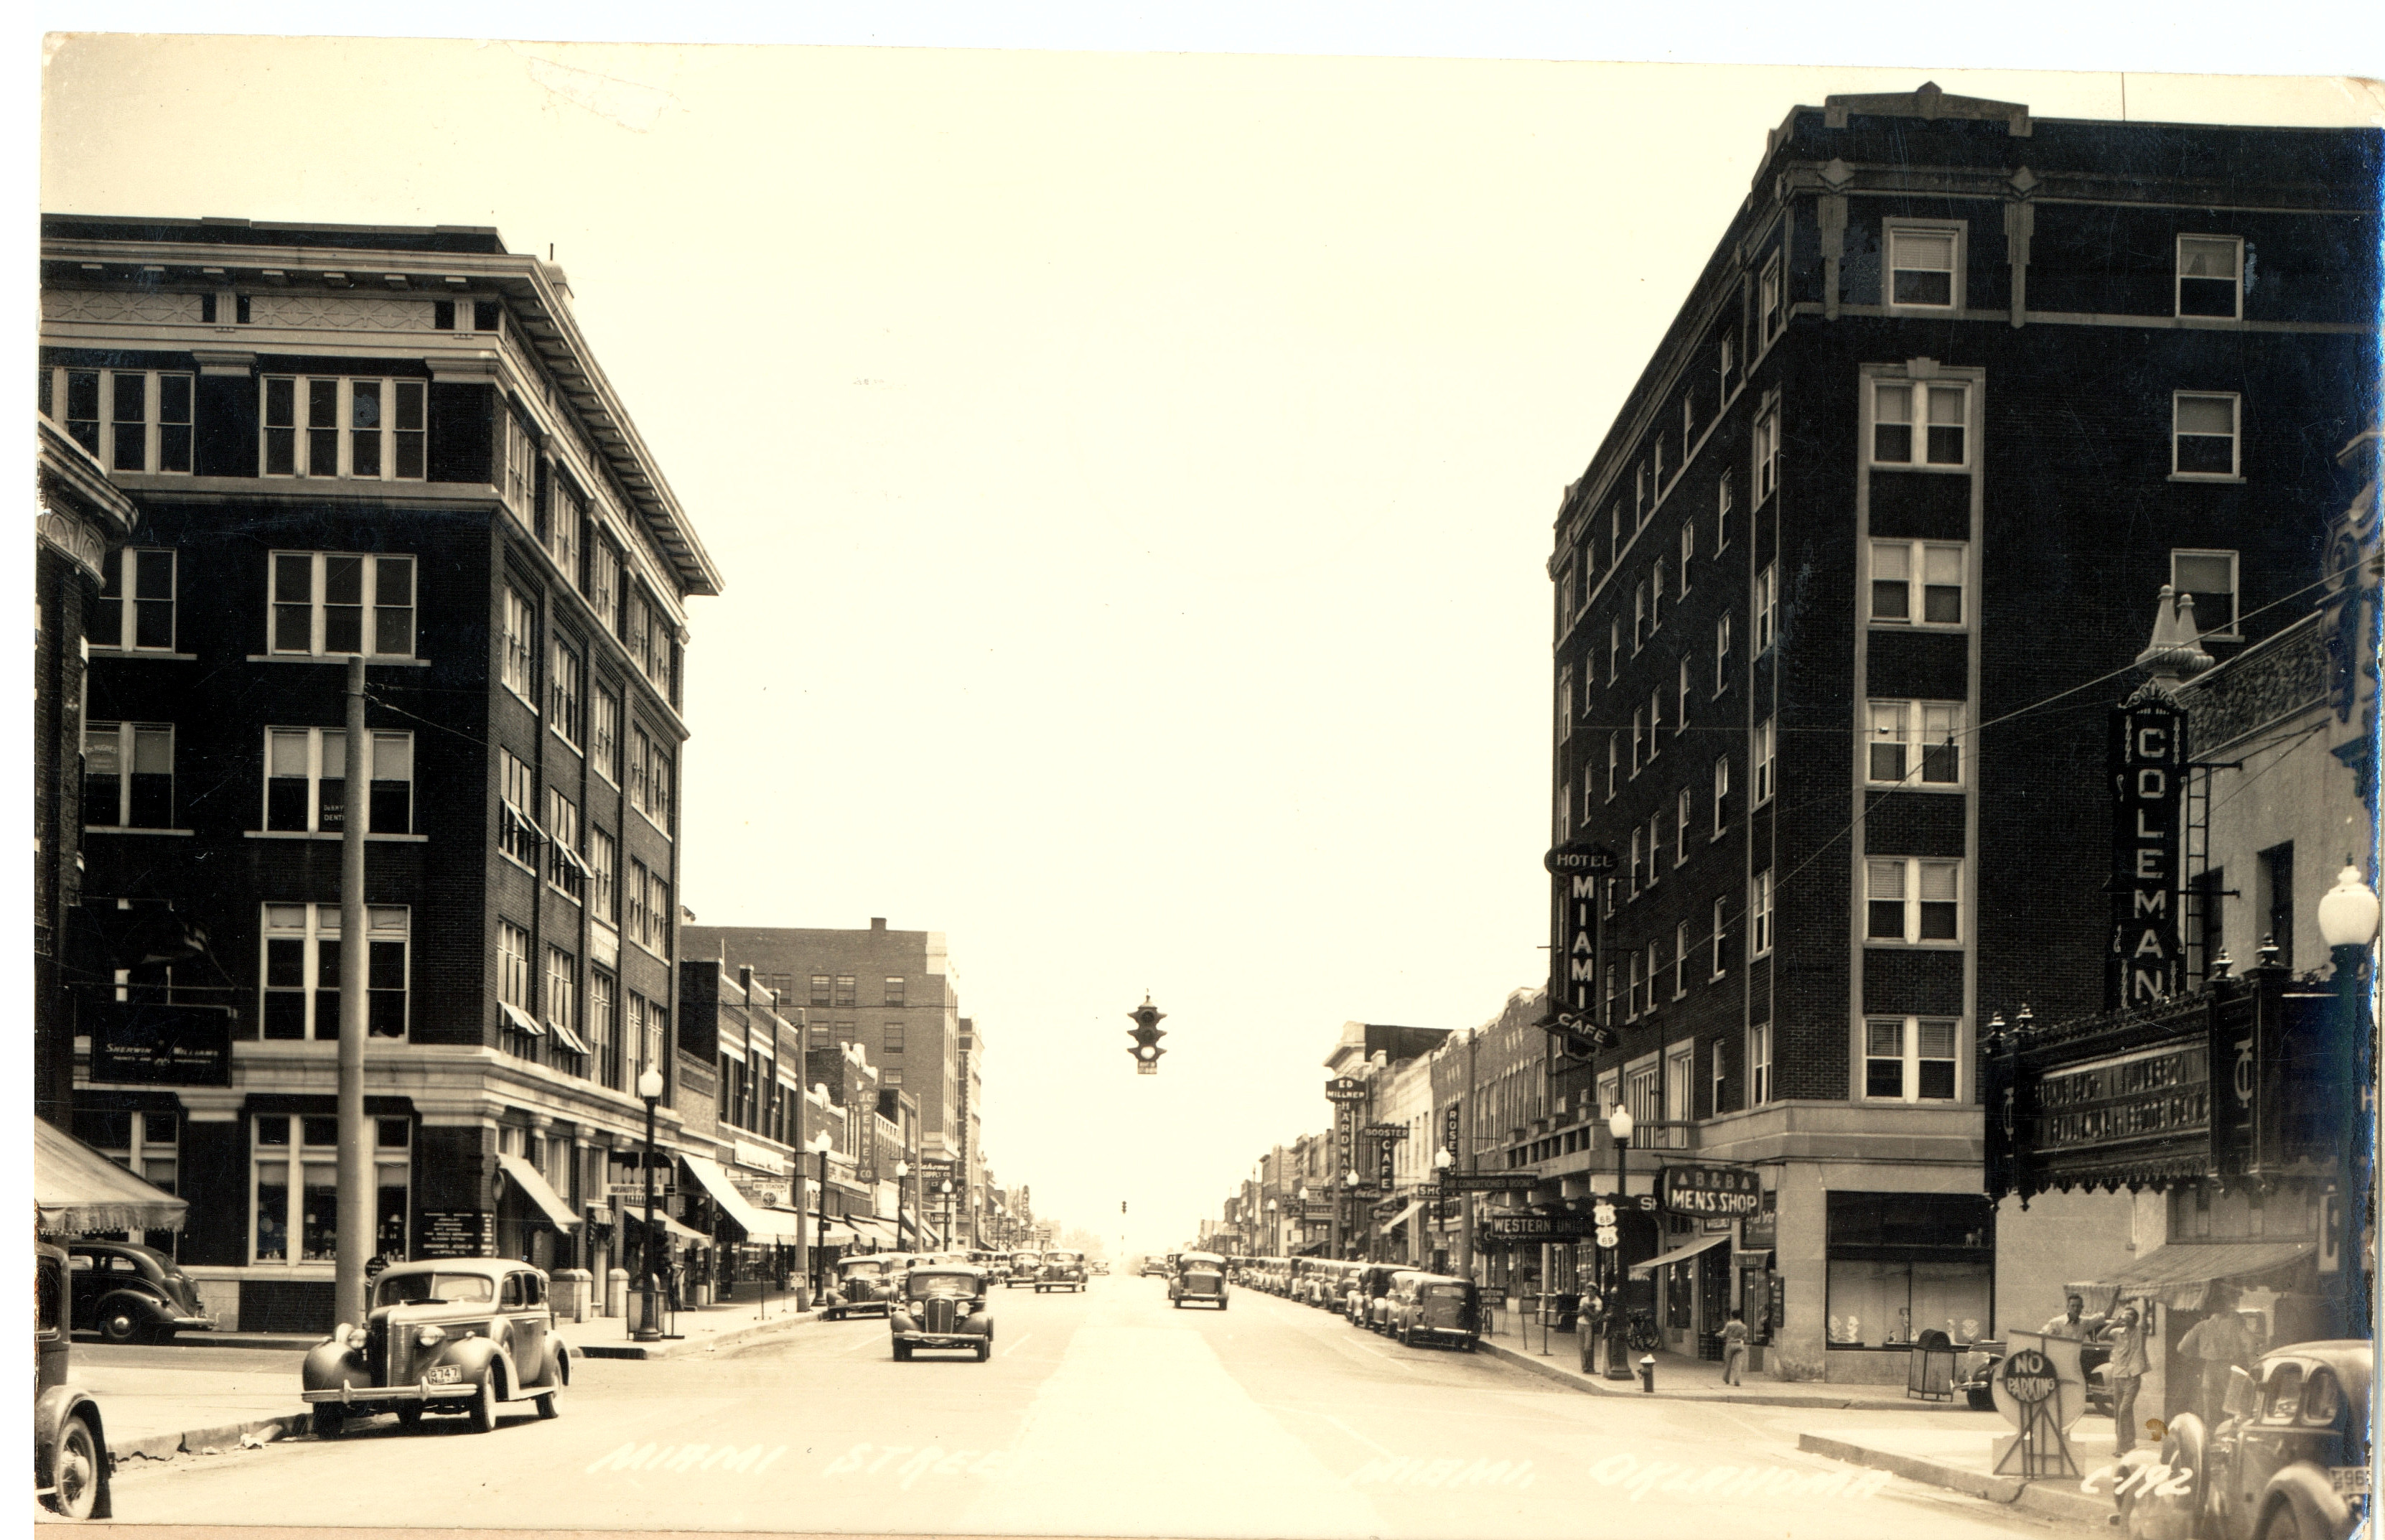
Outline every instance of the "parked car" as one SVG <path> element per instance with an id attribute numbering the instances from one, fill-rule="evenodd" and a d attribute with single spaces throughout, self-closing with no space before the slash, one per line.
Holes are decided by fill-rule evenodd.
<path id="1" fill-rule="evenodd" d="M 1035 1283 L 1041 1277 L 1043 1253 L 1035 1250 L 1019 1250 L 1011 1254 L 1007 1271 L 1004 1278 L 1005 1288 L 1016 1286 L 1021 1283 Z"/>
<path id="2" fill-rule="evenodd" d="M 1068 1289 L 1080 1293 L 1086 1288 L 1087 1273 L 1083 1253 L 1072 1250 L 1055 1249 L 1043 1253 L 1042 1267 L 1035 1286 L 1038 1294 L 1049 1289 Z"/>
<path id="3" fill-rule="evenodd" d="M 35 1496 L 53 1510 L 71 1520 L 111 1518 L 110 1461 L 100 1408 L 89 1393 L 70 1383 L 72 1289 L 67 1250 L 53 1245 L 36 1244 L 36 1377 L 33 1423 Z"/>
<path id="4" fill-rule="evenodd" d="M 1392 1264 L 1365 1263 L 1353 1267 L 1345 1288 L 1343 1315 L 1355 1325 L 1371 1327 L 1375 1324 L 1375 1304 L 1388 1290 L 1392 1274 L 1403 1270 Z"/>
<path id="5" fill-rule="evenodd" d="M 2226 1402 L 2226 1415 L 2215 1430 L 2190 1412 L 2171 1420 L 2161 1455 L 2188 1489 L 2174 1499 L 2158 1490 L 2135 1500 L 2157 1505 L 2179 1502 L 2201 1540 L 2349 1540 L 2370 1490 L 2368 1405 L 2373 1346 L 2362 1340 L 2294 1344 L 2263 1354 L 2251 1371 L 2235 1371 Z"/>
<path id="6" fill-rule="evenodd" d="M 556 1332 L 544 1272 L 525 1263 L 503 1258 L 451 1258 L 393 1264 L 374 1280 L 368 1320 L 361 1325 L 342 1325 L 303 1360 L 303 1398 L 312 1409 L 313 1430 L 318 1437 L 337 1438 L 353 1418 L 394 1410 L 402 1426 L 416 1429 L 426 1412 L 468 1413 L 477 1433 L 493 1430 L 501 1404 L 530 1399 L 541 1419 L 559 1416 L 559 1397 L 569 1380 L 570 1352 Z"/>
<path id="7" fill-rule="evenodd" d="M 1189 1301 L 1215 1305 L 1220 1311 L 1228 1308 L 1229 1290 L 1223 1257 L 1209 1253 L 1192 1251 L 1180 1254 L 1178 1270 L 1169 1279 L 1168 1297 L 1175 1308 L 1181 1308 Z"/>
<path id="8" fill-rule="evenodd" d="M 904 1271 L 902 1259 L 882 1254 L 846 1258 L 839 1263 L 835 1292 L 822 1310 L 823 1319 L 833 1321 L 857 1315 L 888 1313 Z"/>
<path id="9" fill-rule="evenodd" d="M 1372 1295 L 1366 1304 L 1367 1316 L 1365 1323 L 1369 1329 L 1382 1334 L 1391 1334 L 1393 1329 L 1392 1311 L 1395 1295 L 1405 1281 L 1413 1276 L 1421 1275 L 1422 1270 L 1394 1267 L 1381 1275 L 1381 1292 Z"/>
<path id="10" fill-rule="evenodd" d="M 1474 1351 L 1480 1332 L 1478 1287 L 1468 1280 L 1422 1272 L 1406 1272 L 1396 1275 L 1387 1301 L 1387 1332 L 1409 1346 L 1445 1341 L 1466 1351 Z"/>
<path id="11" fill-rule="evenodd" d="M 993 1278 L 989 1271 L 961 1263 L 941 1263 L 913 1268 L 905 1280 L 903 1298 L 889 1312 L 893 1360 L 908 1361 L 917 1348 L 973 1350 L 980 1362 L 989 1359 L 994 1328 L 989 1300 Z"/>
<path id="12" fill-rule="evenodd" d="M 1165 1259 L 1155 1258 L 1147 1258 L 1143 1261 L 1140 1271 L 1142 1276 L 1157 1276 L 1165 1278 L 1170 1271 Z"/>
<path id="13" fill-rule="evenodd" d="M 110 1343 L 169 1342 L 178 1331 L 212 1330 L 215 1326 L 194 1283 L 168 1254 L 135 1243 L 77 1240 L 68 1244 L 69 1269 L 73 1280 L 71 1321 L 75 1330 L 95 1331 Z"/>

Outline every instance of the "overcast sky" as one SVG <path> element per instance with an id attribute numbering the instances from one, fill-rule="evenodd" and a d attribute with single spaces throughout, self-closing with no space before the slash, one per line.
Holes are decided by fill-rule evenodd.
<path id="1" fill-rule="evenodd" d="M 999 1180 L 1033 1184 L 1040 1211 L 1144 1246 L 1185 1239 L 1268 1145 L 1325 1125 L 1321 1061 L 1345 1019 L 1466 1028 L 1544 974 L 1551 519 L 1741 198 L 1771 128 L 1797 103 L 1918 85 L 2026 102 L 2041 116 L 2118 116 L 2119 76 L 1168 54 L 84 37 L 53 42 L 44 78 L 40 207 L 59 211 L 496 227 L 512 251 L 556 255 L 596 355 L 727 578 L 724 596 L 691 603 L 682 897 L 705 923 L 941 930 L 987 1047 L 985 1143 Z M 2128 116 L 2291 123 L 2375 121 L 2376 96 L 2333 82 L 2180 81 L 2129 74 Z M 1148 993 L 1169 1016 L 1162 1073 L 1133 1074 L 1124 1015 Z"/>

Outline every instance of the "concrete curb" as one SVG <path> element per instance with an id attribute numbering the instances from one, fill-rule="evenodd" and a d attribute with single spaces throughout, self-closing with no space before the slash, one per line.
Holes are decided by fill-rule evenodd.
<path id="1" fill-rule="evenodd" d="M 180 1455 L 239 1447 L 242 1437 L 254 1435 L 266 1443 L 308 1432 L 311 1414 L 303 1411 L 188 1431 L 157 1434 L 111 1444 L 110 1453 L 114 1470 L 122 1470 L 124 1461 L 135 1458 L 163 1461 Z"/>
<path id="2" fill-rule="evenodd" d="M 597 1345 L 571 1345 L 572 1351 L 579 1356 L 593 1358 L 642 1360 L 666 1358 L 746 1341 L 790 1325 L 818 1321 L 820 1312 L 816 1308 L 792 1312 L 735 1330 L 708 1334 L 701 1339 L 686 1338 L 646 1344 L 617 1339 Z"/>
<path id="3" fill-rule="evenodd" d="M 1875 1449 L 1808 1432 L 1799 1435 L 1799 1449 L 1859 1466 L 1889 1471 L 1899 1476 L 2052 1518 L 2105 1529 L 2117 1508 L 2107 1499 L 2088 1496 L 2067 1481 L 2039 1483 L 1973 1471 L 1918 1457 Z"/>
<path id="4" fill-rule="evenodd" d="M 1964 1403 L 1939 1403 L 1874 1397 L 1779 1394 L 1757 1391 L 1724 1394 L 1667 1392 L 1661 1386 L 1653 1394 L 1641 1390 L 1638 1380 L 1611 1383 L 1592 1379 L 1561 1366 L 1569 1355 L 1543 1356 L 1480 1338 L 1480 1348 L 1503 1359 L 1589 1394 L 1641 1399 L 1800 1408 L 1831 1410 L 1893 1411 L 1903 1413 L 1937 1413 L 1969 1410 Z"/>

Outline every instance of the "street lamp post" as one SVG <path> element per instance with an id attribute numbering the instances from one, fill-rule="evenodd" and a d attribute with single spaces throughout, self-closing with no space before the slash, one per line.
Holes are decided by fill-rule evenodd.
<path id="1" fill-rule="evenodd" d="M 1349 1228 L 1353 1233 L 1357 1229 L 1360 1200 L 1358 1193 L 1360 1180 L 1356 1171 L 1353 1170 L 1344 1173 L 1344 1181 L 1350 1214 Z M 1359 1250 L 1361 1259 L 1371 1260 L 1371 1223 L 1368 1224 L 1367 1235 L 1362 1243 L 1354 1233 L 1350 1238 L 1354 1248 Z"/>
<path id="2" fill-rule="evenodd" d="M 2331 1240 L 2335 1253 L 2336 1336 L 2350 1339 L 2366 1335 L 2366 1296 L 2362 1274 L 2366 1263 L 2362 1246 L 2366 1205 L 2356 1185 L 2354 1151 L 2361 1142 L 2358 1124 L 2363 1104 L 2361 1053 L 2369 1037 L 2369 973 L 2366 965 L 2379 922 L 2379 897 L 2364 883 L 2358 870 L 2348 862 L 2340 871 L 2336 886 L 2319 899 L 2316 916 L 2322 938 L 2330 948 L 2338 999 L 2333 1035 L 2330 1082 L 2349 1101 L 2346 1117 L 2330 1128 L 2334 1155 L 2334 1209 L 2321 1215 L 2322 1225 L 2331 1225 L 2335 1233 L 2322 1241 L 2323 1250 Z"/>
<path id="3" fill-rule="evenodd" d="M 897 1244 L 900 1247 L 904 1244 L 905 1196 L 911 1169 L 906 1159 L 898 1161 L 896 1168 L 898 1209 L 897 1214 Z"/>
<path id="4" fill-rule="evenodd" d="M 1451 1150 L 1445 1146 L 1437 1150 L 1431 1162 L 1442 1187 L 1446 1187 L 1448 1174 L 1454 1166 L 1455 1158 Z M 1447 1201 L 1446 1196 L 1435 1197 L 1435 1208 Z M 1436 1221 L 1445 1220 L 1445 1213 L 1436 1213 Z"/>
<path id="5" fill-rule="evenodd" d="M 655 1133 L 656 1107 L 665 1088 L 664 1076 L 651 1065 L 639 1074 L 636 1089 L 645 1107 L 644 1147 L 643 1162 L 643 1184 L 644 1238 L 641 1250 L 644 1265 L 635 1339 L 643 1342 L 659 1341 L 663 1333 L 657 1315 L 656 1243 L 655 1208 Z"/>
<path id="6" fill-rule="evenodd" d="M 943 1215 L 941 1249 L 951 1250 L 953 1226 L 952 1197 L 954 1188 L 950 1179 L 946 1178 L 941 1182 L 939 1190 L 943 1199 Z"/>
<path id="7" fill-rule="evenodd" d="M 806 1280 L 810 1299 L 817 1299 L 821 1292 L 818 1274 L 826 1271 L 821 1250 L 825 1244 L 825 1199 L 828 1176 L 828 1156 L 834 1141 L 828 1131 L 824 1130 L 808 1142 L 807 1148 L 818 1158 L 818 1176 L 815 1212 L 814 1244 L 811 1249 L 811 1266 L 816 1275 Z"/>
<path id="8" fill-rule="evenodd" d="M 1604 1376 L 1609 1380 L 1629 1380 L 1633 1377 L 1628 1360 L 1623 1299 L 1625 1278 L 1618 1233 L 1617 1244 L 1610 1249 L 1609 1286 L 1606 1296 L 1608 1362 Z M 1633 1119 L 1627 1107 L 1618 1104 L 1608 1120 L 1609 1132 L 1615 1144 L 1617 1158 L 1617 1216 L 1619 1222 L 1627 1196 L 1628 1178 L 1627 1149 L 1633 1133 Z"/>

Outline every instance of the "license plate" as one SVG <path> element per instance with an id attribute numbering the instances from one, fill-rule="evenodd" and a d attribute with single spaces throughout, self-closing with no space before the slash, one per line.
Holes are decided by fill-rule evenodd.
<path id="1" fill-rule="evenodd" d="M 451 1365 L 432 1367 L 427 1373 L 427 1382 L 435 1384 L 450 1384 L 461 1383 L 461 1367 Z"/>
<path id="2" fill-rule="evenodd" d="M 2329 1475 L 2334 1491 L 2339 1495 L 2353 1496 L 2366 1496 L 2370 1491 L 2370 1468 L 2364 1466 L 2330 1468 Z"/>

